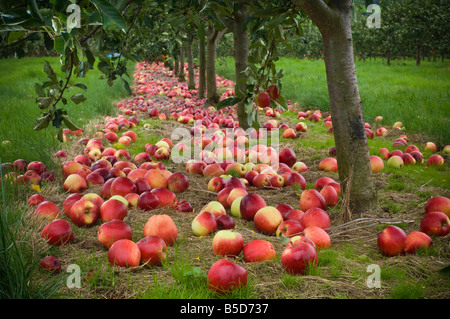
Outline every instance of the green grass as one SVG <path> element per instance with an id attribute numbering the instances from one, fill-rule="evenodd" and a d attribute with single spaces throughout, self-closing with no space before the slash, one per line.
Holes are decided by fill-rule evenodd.
<path id="1" fill-rule="evenodd" d="M 363 107 L 364 118 L 366 122 L 372 123 L 377 115 L 383 116 L 383 125 L 389 126 L 398 121 L 402 122 L 408 132 L 419 133 L 443 147 L 450 142 L 450 132 L 448 128 L 450 117 L 450 81 L 449 62 L 423 62 L 420 67 L 415 66 L 415 61 L 404 61 L 387 66 L 385 62 L 379 59 L 375 61 L 357 61 L 356 66 L 359 89 Z M 293 58 L 281 58 L 277 63 L 277 69 L 283 69 L 285 75 L 282 80 L 282 94 L 293 103 L 298 102 L 303 109 L 320 109 L 324 111 L 329 110 L 329 102 L 324 61 L 314 60 L 300 60 Z M 234 63 L 232 58 L 220 58 L 217 64 L 217 74 L 234 80 Z"/>
<path id="2" fill-rule="evenodd" d="M 42 83 L 47 79 L 43 69 L 44 61 L 48 61 L 58 75 L 63 78 L 63 74 L 59 71 L 60 67 L 59 59 L 54 57 L 43 57 L 41 58 L 8 59 L 0 60 L 0 156 L 3 162 L 12 162 L 17 159 L 22 158 L 29 161 L 37 160 L 50 164 L 53 153 L 61 147 L 60 142 L 56 139 L 57 129 L 50 125 L 46 130 L 38 131 L 33 130 L 35 121 L 43 113 L 35 102 L 36 94 L 34 88 L 34 83 Z M 100 72 L 95 68 L 88 72 L 85 78 L 79 79 L 71 79 L 72 84 L 83 82 L 88 88 L 86 92 L 76 87 L 67 93 L 67 98 L 76 93 L 83 93 L 88 100 L 77 105 L 70 101 L 65 107 L 70 117 L 76 125 L 82 128 L 92 119 L 101 115 L 112 115 L 116 113 L 113 102 L 126 96 L 126 92 L 120 80 L 111 87 L 107 85 L 106 80 L 100 80 Z M 129 63 L 129 73 L 132 74 L 134 63 Z"/>

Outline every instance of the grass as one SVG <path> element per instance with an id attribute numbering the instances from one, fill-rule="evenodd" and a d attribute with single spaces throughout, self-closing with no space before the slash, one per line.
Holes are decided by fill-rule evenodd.
<path id="1" fill-rule="evenodd" d="M 51 125 L 45 130 L 37 131 L 33 130 L 35 121 L 43 113 L 35 102 L 36 94 L 34 90 L 34 83 L 42 83 L 47 79 L 43 69 L 44 61 L 48 61 L 59 76 L 64 77 L 60 70 L 59 59 L 54 57 L 43 57 L 42 58 L 0 59 L 0 156 L 3 162 L 11 162 L 20 158 L 29 161 L 39 161 L 51 163 L 52 154 L 61 147 L 61 143 L 56 139 L 57 129 Z M 103 115 L 112 115 L 116 110 L 112 103 L 127 95 L 120 79 L 111 88 L 107 85 L 106 80 L 99 80 L 101 73 L 95 68 L 88 72 L 85 78 L 80 79 L 72 78 L 70 84 L 83 83 L 88 87 L 86 93 L 77 87 L 68 92 L 68 97 L 75 93 L 83 93 L 88 100 L 77 105 L 70 101 L 65 107 L 69 116 L 77 126 L 83 128 L 93 118 Z M 129 73 L 132 74 L 134 63 L 129 63 Z"/>
<path id="2" fill-rule="evenodd" d="M 450 80 L 449 61 L 441 62 L 423 62 L 420 67 L 415 66 L 415 61 L 403 61 L 387 66 L 385 62 L 380 59 L 374 61 L 356 61 L 356 67 L 359 89 L 363 107 L 364 118 L 368 122 L 372 122 L 377 115 L 383 116 L 383 125 L 391 125 L 400 120 L 409 132 L 419 133 L 425 138 L 433 141 L 442 147 L 450 143 L 450 133 L 448 129 L 450 118 Z M 298 102 L 303 109 L 320 109 L 324 111 L 329 110 L 329 102 L 324 61 L 314 60 L 301 60 L 293 58 L 281 58 L 277 63 L 277 68 L 284 71 L 282 94 L 293 103 Z M 234 80 L 234 63 L 232 58 L 219 58 L 217 65 L 217 74 Z"/>

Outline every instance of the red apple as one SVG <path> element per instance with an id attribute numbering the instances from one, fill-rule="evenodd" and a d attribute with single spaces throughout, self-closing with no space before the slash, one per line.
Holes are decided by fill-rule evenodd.
<path id="1" fill-rule="evenodd" d="M 399 255 L 404 253 L 404 243 L 407 235 L 402 229 L 398 227 L 393 225 L 389 225 L 382 231 L 378 237 L 377 241 L 377 245 L 382 254 L 388 257 Z"/>
<path id="2" fill-rule="evenodd" d="M 139 266 L 141 259 L 141 253 L 139 248 L 136 243 L 131 240 L 127 239 L 121 239 L 114 242 L 111 246 L 108 251 L 108 260 L 110 264 L 114 266 L 125 267 L 135 267 Z"/>
<path id="3" fill-rule="evenodd" d="M 66 179 L 63 186 L 65 191 L 67 191 L 73 193 L 78 193 L 82 192 L 87 189 L 88 185 L 86 179 L 81 176 L 77 174 L 70 174 Z"/>
<path id="4" fill-rule="evenodd" d="M 144 211 L 152 210 L 158 207 L 159 203 L 159 199 L 155 193 L 151 193 L 150 191 L 146 191 L 141 194 L 140 195 L 138 199 L 137 206 L 141 209 L 146 210 Z"/>
<path id="5" fill-rule="evenodd" d="M 264 200 L 259 194 L 254 193 L 250 193 L 242 197 L 240 204 L 240 210 L 242 218 L 246 220 L 253 220 L 254 217 L 258 210 L 262 208 L 267 206 L 266 202 Z"/>
<path id="6" fill-rule="evenodd" d="M 44 227 L 41 233 L 41 237 L 47 240 L 48 245 L 58 246 L 75 241 L 74 240 L 74 234 L 70 224 L 68 221 L 61 219 L 55 219 L 48 224 Z"/>
<path id="7" fill-rule="evenodd" d="M 230 216 L 226 215 L 222 215 L 216 218 L 216 220 L 218 225 L 218 229 L 222 230 L 233 229 L 235 228 L 235 224 L 234 219 Z"/>
<path id="8" fill-rule="evenodd" d="M 332 207 L 336 206 L 338 201 L 338 194 L 335 188 L 329 184 L 328 183 L 320 192 L 321 196 L 322 195 L 326 202 L 327 206 Z"/>
<path id="9" fill-rule="evenodd" d="M 303 230 L 304 229 L 301 223 L 297 220 L 292 219 L 290 220 L 284 220 L 278 227 L 276 231 L 276 236 L 279 237 L 282 235 L 287 238 L 290 238 L 300 234 Z"/>
<path id="10" fill-rule="evenodd" d="M 98 219 L 100 215 L 100 208 L 92 201 L 82 198 L 73 204 L 70 211 L 70 218 L 73 223 L 78 226 L 92 226 Z"/>
<path id="11" fill-rule="evenodd" d="M 260 174 L 254 177 L 252 181 L 253 186 L 260 188 L 266 186 L 270 185 L 269 175 L 260 173 Z"/>
<path id="12" fill-rule="evenodd" d="M 47 200 L 40 194 L 32 194 L 28 199 L 28 205 L 32 206 L 36 206 L 45 201 Z"/>
<path id="13" fill-rule="evenodd" d="M 445 214 L 449 217 L 450 217 L 450 199 L 442 196 L 435 196 L 428 200 L 426 204 L 425 205 L 425 213 L 436 212 L 434 211 L 446 213 Z"/>
<path id="14" fill-rule="evenodd" d="M 230 230 L 219 230 L 214 236 L 212 244 L 213 252 L 215 255 L 226 256 L 231 257 L 239 255 L 242 250 L 244 246 L 244 240 L 242 235 L 238 232 Z"/>
<path id="15" fill-rule="evenodd" d="M 318 168 L 320 170 L 331 172 L 338 172 L 338 167 L 336 158 L 330 157 L 329 157 L 320 161 Z"/>
<path id="16" fill-rule="evenodd" d="M 59 208 L 56 204 L 52 202 L 47 200 L 42 202 L 38 205 L 34 211 L 34 215 L 37 216 L 43 217 L 47 219 L 53 220 L 58 218 L 60 216 L 60 212 Z"/>
<path id="17" fill-rule="evenodd" d="M 155 188 L 150 191 L 150 193 L 155 194 L 158 199 L 158 206 L 156 207 L 176 207 L 177 202 L 177 198 L 175 194 L 170 189 L 164 188 Z"/>
<path id="18" fill-rule="evenodd" d="M 257 96 L 255 101 L 256 105 L 262 108 L 264 108 L 270 106 L 271 99 L 269 93 L 265 92 L 260 92 Z"/>
<path id="19" fill-rule="evenodd" d="M 254 216 L 253 220 L 255 226 L 258 230 L 264 234 L 269 235 L 274 235 L 278 227 L 283 221 L 283 217 L 279 211 L 275 207 L 269 206 L 265 206 L 258 210 Z"/>
<path id="20" fill-rule="evenodd" d="M 141 254 L 141 262 L 149 266 L 159 266 L 165 261 L 167 252 L 167 246 L 165 242 L 161 237 L 157 236 L 147 236 L 142 239 L 136 243 L 140 250 Z"/>
<path id="21" fill-rule="evenodd" d="M 209 270 L 207 276 L 207 284 L 209 289 L 220 294 L 226 294 L 243 287 L 247 284 L 247 280 L 248 274 L 246 270 L 242 266 L 238 265 L 227 259 L 221 259 L 213 264 Z"/>
<path id="22" fill-rule="evenodd" d="M 309 226 L 303 230 L 304 235 L 312 241 L 318 249 L 325 248 L 329 248 L 331 245 L 331 240 L 329 234 L 323 229 L 319 227 L 315 226 Z"/>
<path id="23" fill-rule="evenodd" d="M 301 221 L 302 226 L 305 228 L 312 226 L 316 226 L 325 229 L 329 228 L 331 225 L 331 221 L 329 216 L 327 212 L 324 210 L 320 208 L 315 207 L 309 209 L 305 211 L 305 213 L 302 218 Z"/>
<path id="24" fill-rule="evenodd" d="M 378 156 L 374 155 L 372 156 L 370 156 L 371 169 L 373 173 L 377 173 L 384 169 L 384 163 L 382 159 Z"/>
<path id="25" fill-rule="evenodd" d="M 162 170 L 151 169 L 146 173 L 145 178 L 152 189 L 155 188 L 166 188 L 167 186 L 167 179 L 161 171 Z"/>
<path id="26" fill-rule="evenodd" d="M 318 265 L 318 258 L 316 250 L 313 246 L 303 242 L 297 244 L 294 246 L 289 246 L 282 251 L 281 260 L 282 265 L 286 272 L 293 275 L 298 275 L 296 274 L 304 275 L 309 267 L 316 266 Z"/>
<path id="27" fill-rule="evenodd" d="M 104 223 L 99 226 L 97 233 L 97 239 L 104 247 L 109 249 L 114 242 L 121 239 L 127 239 L 132 240 L 132 230 L 130 226 L 125 222 L 119 219 L 115 219 Z"/>
<path id="28" fill-rule="evenodd" d="M 207 211 L 203 211 L 198 214 L 193 220 L 191 226 L 194 235 L 199 236 L 206 236 L 215 231 L 218 229 L 218 225 L 216 219 L 214 215 Z"/>
<path id="29" fill-rule="evenodd" d="M 301 189 L 306 189 L 306 181 L 304 177 L 300 174 L 296 172 L 288 173 L 285 184 L 287 186 L 297 186 Z"/>
<path id="30" fill-rule="evenodd" d="M 159 236 L 165 241 L 166 245 L 171 246 L 176 242 L 178 234 L 178 230 L 174 221 L 169 215 L 165 214 L 159 215 L 154 215 L 149 218 L 144 227 L 143 234 L 144 237 L 151 236 Z"/>
<path id="31" fill-rule="evenodd" d="M 85 195 L 77 193 L 73 193 L 66 198 L 63 203 L 63 212 L 64 212 L 66 216 L 70 217 L 70 210 L 73 204 L 80 199 Z"/>
<path id="32" fill-rule="evenodd" d="M 243 257 L 246 262 L 261 262 L 267 260 L 271 260 L 275 257 L 276 253 L 275 249 L 272 243 L 268 241 L 255 239 L 251 241 L 244 245 L 243 250 Z"/>
<path id="33" fill-rule="evenodd" d="M 216 201 L 210 201 L 210 202 L 203 206 L 199 212 L 203 212 L 205 211 L 209 212 L 214 215 L 215 218 L 219 218 L 221 216 L 226 215 L 226 210 L 225 208 L 220 202 Z"/>
<path id="34" fill-rule="evenodd" d="M 170 176 L 167 180 L 168 185 L 168 189 L 175 193 L 181 193 L 186 191 L 189 187 L 189 180 L 183 173 L 179 172 L 170 175 Z"/>
<path id="35" fill-rule="evenodd" d="M 114 219 L 118 219 L 122 220 L 126 217 L 128 212 L 127 207 L 122 201 L 115 199 L 108 199 L 101 205 L 100 210 L 100 217 L 103 222 L 105 222 L 110 221 Z"/>
<path id="36" fill-rule="evenodd" d="M 420 231 L 421 231 L 430 236 L 446 236 L 450 231 L 450 220 L 448 216 L 442 212 L 428 212 L 422 219 L 420 225 Z"/>
<path id="37" fill-rule="evenodd" d="M 279 161 L 291 167 L 297 162 L 297 159 L 295 154 L 293 150 L 288 148 L 283 148 L 285 149 L 280 150 L 279 155 Z"/>
<path id="38" fill-rule="evenodd" d="M 414 254 L 418 249 L 422 248 L 426 248 L 430 247 L 432 243 L 432 239 L 426 234 L 422 232 L 418 231 L 413 231 L 407 235 L 404 242 L 405 252 L 406 253 L 410 254 Z"/>
<path id="39" fill-rule="evenodd" d="M 304 211 L 305 212 L 311 208 L 320 208 L 324 210 L 326 210 L 326 202 L 322 195 L 315 189 L 307 189 L 302 192 L 300 196 L 300 210 Z"/>
<path id="40" fill-rule="evenodd" d="M 53 273 L 60 273 L 61 269 L 61 263 L 59 259 L 57 257 L 53 256 L 45 256 L 40 262 L 40 267 L 44 269 Z"/>
<path id="41" fill-rule="evenodd" d="M 324 176 L 317 179 L 314 185 L 314 189 L 315 189 L 320 192 L 320 190 L 328 184 L 332 183 L 336 183 L 337 182 L 333 179 L 329 177 Z"/>
<path id="42" fill-rule="evenodd" d="M 430 156 L 427 161 L 427 166 L 443 166 L 444 164 L 444 159 L 441 155 L 435 154 L 431 156 Z"/>
<path id="43" fill-rule="evenodd" d="M 225 187 L 225 180 L 223 177 L 217 176 L 211 179 L 208 184 L 208 190 L 211 191 L 218 193 L 220 191 Z"/>
<path id="44" fill-rule="evenodd" d="M 296 220 L 300 222 L 302 217 L 303 217 L 304 213 L 303 211 L 295 209 L 293 209 L 284 215 L 284 220 Z"/>
<path id="45" fill-rule="evenodd" d="M 282 203 L 283 204 L 278 204 L 275 208 L 280 212 L 283 217 L 284 219 L 286 215 L 286 214 L 292 210 L 295 209 L 290 205 L 286 204 Z"/>

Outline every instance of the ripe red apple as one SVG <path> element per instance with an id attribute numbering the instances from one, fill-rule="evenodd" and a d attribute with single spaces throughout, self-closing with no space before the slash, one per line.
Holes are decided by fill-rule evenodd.
<path id="1" fill-rule="evenodd" d="M 338 201 L 338 194 L 335 188 L 329 184 L 328 183 L 320 192 L 321 196 L 322 195 L 326 202 L 327 206 L 332 207 L 336 206 Z"/>
<path id="2" fill-rule="evenodd" d="M 285 148 L 279 151 L 279 161 L 291 167 L 297 162 L 297 159 L 295 154 L 293 150 L 289 148 Z"/>
<path id="3" fill-rule="evenodd" d="M 115 178 L 111 185 L 110 190 L 111 196 L 118 195 L 122 196 L 123 197 L 130 193 L 134 193 L 136 191 L 136 187 L 133 181 L 126 177 L 121 176 L 116 178 Z"/>
<path id="4" fill-rule="evenodd" d="M 225 189 L 226 187 L 235 188 L 239 188 L 246 189 L 246 187 L 242 180 L 240 178 L 233 176 L 232 176 L 226 180 L 225 183 Z"/>
<path id="5" fill-rule="evenodd" d="M 255 226 L 258 230 L 264 234 L 269 235 L 274 235 L 278 227 L 283 221 L 283 217 L 279 211 L 275 207 L 269 206 L 265 206 L 258 210 L 254 216 L 253 220 Z"/>
<path id="6" fill-rule="evenodd" d="M 225 180 L 223 177 L 217 176 L 215 177 L 213 177 L 208 183 L 208 190 L 211 191 L 218 193 L 220 191 L 225 187 Z"/>
<path id="7" fill-rule="evenodd" d="M 318 169 L 321 170 L 329 172 L 338 172 L 338 167 L 336 158 L 332 157 L 328 157 L 320 161 L 319 166 L 318 164 Z"/>
<path id="8" fill-rule="evenodd" d="M 371 156 L 370 157 L 371 169 L 373 173 L 377 173 L 381 171 L 384 167 L 384 163 L 382 159 L 378 156 L 375 155 Z"/>
<path id="9" fill-rule="evenodd" d="M 207 282 L 208 288 L 215 292 L 223 295 L 231 292 L 234 290 L 240 289 L 247 284 L 247 280 L 248 274 L 245 268 L 227 259 L 221 259 L 213 264 L 209 270 L 207 276 Z"/>
<path id="10" fill-rule="evenodd" d="M 210 202 L 203 206 L 199 212 L 203 212 L 205 211 L 209 212 L 214 215 L 215 218 L 217 218 L 221 216 L 226 215 L 226 210 L 225 208 L 220 202 L 216 201 L 210 201 Z"/>
<path id="11" fill-rule="evenodd" d="M 260 174 L 254 177 L 252 181 L 253 186 L 260 188 L 266 186 L 270 185 L 269 175 L 260 173 Z"/>
<path id="12" fill-rule="evenodd" d="M 304 235 L 312 241 L 315 245 L 317 249 L 325 248 L 329 248 L 331 245 L 331 240 L 329 234 L 323 229 L 319 227 L 315 226 L 309 226 L 303 230 Z"/>
<path id="13" fill-rule="evenodd" d="M 100 216 L 100 206 L 98 206 L 92 201 L 82 198 L 73 204 L 70 211 L 70 218 L 73 223 L 78 226 L 92 226 L 97 221 Z"/>
<path id="14" fill-rule="evenodd" d="M 284 219 L 286 215 L 286 214 L 295 208 L 291 207 L 293 206 L 283 203 L 279 204 L 275 207 L 279 212 L 280 212 L 283 217 Z"/>
<path id="15" fill-rule="evenodd" d="M 317 249 L 316 244 L 310 239 L 303 234 L 292 237 L 289 240 L 287 244 L 286 244 L 285 248 L 291 247 L 295 247 L 299 244 L 301 243 L 305 243 L 310 245 L 315 249 Z"/>
<path id="16" fill-rule="evenodd" d="M 155 188 L 150 191 L 150 193 L 155 194 L 158 199 L 158 208 L 161 207 L 176 207 L 177 202 L 177 198 L 175 194 L 170 190 L 167 188 Z"/>
<path id="17" fill-rule="evenodd" d="M 231 206 L 235 199 L 239 198 L 237 197 L 242 197 L 246 195 L 247 193 L 247 191 L 245 189 L 241 188 L 235 188 L 231 190 L 227 198 L 227 208 L 231 208 Z"/>
<path id="18" fill-rule="evenodd" d="M 336 183 L 337 182 L 333 179 L 329 177 L 324 176 L 317 179 L 314 185 L 314 189 L 315 189 L 320 192 L 320 190 L 328 184 L 332 183 Z"/>
<path id="19" fill-rule="evenodd" d="M 388 149 L 386 148 L 381 148 L 379 149 L 380 155 L 380 157 L 384 160 L 385 160 L 389 159 L 390 155 L 390 153 Z"/>
<path id="20" fill-rule="evenodd" d="M 105 182 L 105 180 L 103 176 L 97 173 L 91 172 L 93 173 L 88 174 L 86 177 L 87 186 L 90 187 L 98 185 L 103 185 Z"/>
<path id="21" fill-rule="evenodd" d="M 246 220 L 253 220 L 254 217 L 258 210 L 262 208 L 267 206 L 266 202 L 264 200 L 259 194 L 254 193 L 250 193 L 242 197 L 240 204 L 240 210 L 242 218 Z"/>
<path id="22" fill-rule="evenodd" d="M 306 132 L 307 130 L 307 124 L 303 122 L 300 122 L 296 124 L 295 129 L 298 132 Z"/>
<path id="23" fill-rule="evenodd" d="M 272 243 L 266 240 L 261 240 L 255 239 L 245 244 L 243 248 L 243 257 L 246 262 L 261 262 L 267 260 L 271 260 L 276 256 L 276 251 Z"/>
<path id="24" fill-rule="evenodd" d="M 425 143 L 424 147 L 424 151 L 431 151 L 432 153 L 436 153 L 437 151 L 437 147 L 435 143 L 431 142 L 426 142 L 428 143 Z"/>
<path id="25" fill-rule="evenodd" d="M 145 178 L 152 189 L 155 188 L 166 188 L 167 186 L 167 179 L 161 171 L 162 170 L 151 169 L 146 173 Z"/>
<path id="26" fill-rule="evenodd" d="M 36 172 L 36 173 L 40 175 L 45 172 L 47 171 L 46 165 L 43 163 L 39 161 L 31 161 L 27 166 L 27 170 L 31 170 Z"/>
<path id="27" fill-rule="evenodd" d="M 40 194 L 32 194 L 28 199 L 28 205 L 32 206 L 36 206 L 45 201 L 47 200 Z"/>
<path id="28" fill-rule="evenodd" d="M 47 219 L 54 220 L 58 218 L 60 214 L 60 211 L 58 206 L 54 203 L 50 201 L 43 201 L 38 205 L 34 211 L 34 215 L 37 216 L 43 217 Z"/>
<path id="29" fill-rule="evenodd" d="M 108 260 L 110 264 L 114 266 L 125 267 L 135 267 L 139 266 L 141 259 L 141 253 L 139 248 L 136 243 L 131 240 L 127 239 L 121 239 L 114 242 L 111 246 L 108 251 Z"/>
<path id="30" fill-rule="evenodd" d="M 444 159 L 441 155 L 435 154 L 431 156 L 430 156 L 427 161 L 427 166 L 443 166 L 444 164 Z"/>
<path id="31" fill-rule="evenodd" d="M 293 209 L 284 215 L 284 220 L 296 220 L 300 222 L 302 217 L 303 217 L 304 213 L 303 211 L 297 209 Z"/>
<path id="32" fill-rule="evenodd" d="M 315 189 L 307 189 L 302 192 L 300 196 L 300 210 L 304 211 L 305 212 L 311 208 L 320 208 L 324 210 L 326 210 L 326 202 L 322 195 Z"/>
<path id="33" fill-rule="evenodd" d="M 97 233 L 97 239 L 104 247 L 109 249 L 114 242 L 121 239 L 127 239 L 132 240 L 132 230 L 130 226 L 125 222 L 119 219 L 115 219 L 104 223 L 99 226 Z"/>
<path id="34" fill-rule="evenodd" d="M 421 231 L 430 236 L 446 236 L 450 231 L 450 220 L 448 216 L 442 212 L 428 212 L 422 219 L 420 225 L 420 231 Z"/>
<path id="35" fill-rule="evenodd" d="M 59 259 L 57 257 L 53 256 L 45 256 L 40 262 L 40 267 L 44 269 L 53 273 L 60 273 L 61 269 L 61 263 Z"/>
<path id="36" fill-rule="evenodd" d="M 262 108 L 264 108 L 270 106 L 271 99 L 269 93 L 265 92 L 260 92 L 257 96 L 255 101 L 256 105 Z"/>
<path id="37" fill-rule="evenodd" d="M 149 266 L 159 266 L 165 261 L 167 252 L 167 246 L 165 242 L 161 237 L 157 236 L 147 236 L 140 240 L 136 243 L 140 250 L 141 254 L 141 263 L 145 264 Z"/>
<path id="38" fill-rule="evenodd" d="M 233 229 L 236 227 L 234 219 L 230 216 L 226 215 L 222 215 L 216 218 L 216 220 L 218 225 L 218 229 L 222 230 Z"/>
<path id="39" fill-rule="evenodd" d="M 168 189 L 175 193 L 182 193 L 186 191 L 189 187 L 189 180 L 183 173 L 179 172 L 171 174 L 167 180 L 168 185 Z"/>
<path id="40" fill-rule="evenodd" d="M 300 161 L 298 162 L 297 162 L 292 166 L 292 170 L 295 172 L 300 173 L 308 171 L 308 168 L 306 164 Z"/>
<path id="41" fill-rule="evenodd" d="M 273 100 L 277 100 L 278 99 L 280 95 L 280 91 L 277 85 L 273 84 L 269 86 L 268 86 L 266 90 L 266 91 Z"/>
<path id="42" fill-rule="evenodd" d="M 126 217 L 128 212 L 127 207 L 122 201 L 115 199 L 108 199 L 101 205 L 100 210 L 100 217 L 103 222 L 112 221 L 110 220 L 118 219 L 122 220 Z"/>
<path id="43" fill-rule="evenodd" d="M 426 204 L 425 205 L 425 213 L 435 212 L 435 211 L 444 213 L 448 216 L 450 217 L 450 199 L 442 196 L 435 196 L 428 200 Z"/>
<path id="44" fill-rule="evenodd" d="M 287 246 L 283 251 L 281 257 L 281 261 L 282 265 L 286 272 L 293 275 L 298 275 L 296 274 L 304 275 L 309 267 L 316 266 L 318 265 L 318 258 L 316 250 L 313 246 L 303 242 L 297 244 L 294 246 Z"/>
<path id="45" fill-rule="evenodd" d="M 77 201 L 81 199 L 84 195 L 82 194 L 77 193 L 73 193 L 66 198 L 63 203 L 63 210 L 64 214 L 70 218 L 70 210 L 72 205 Z"/>
<path id="46" fill-rule="evenodd" d="M 199 236 L 206 236 L 215 231 L 218 229 L 218 225 L 216 219 L 214 215 L 207 211 L 203 211 L 198 214 L 193 220 L 191 226 L 194 235 Z"/>
<path id="47" fill-rule="evenodd" d="M 244 240 L 242 235 L 238 232 L 231 230 L 219 230 L 214 236 L 212 243 L 213 252 L 215 255 L 226 256 L 231 257 L 239 255 L 242 250 L 244 246 Z"/>
<path id="48" fill-rule="evenodd" d="M 74 235 L 73 231 L 69 222 L 63 219 L 55 219 L 48 224 L 44 227 L 41 233 L 41 237 L 47 240 L 48 245 L 58 246 L 75 241 L 74 240 Z"/>
<path id="49" fill-rule="evenodd" d="M 70 174 L 65 180 L 63 186 L 65 191 L 67 191 L 73 193 L 79 193 L 87 189 L 88 186 L 85 178 L 78 174 Z"/>
<path id="50" fill-rule="evenodd" d="M 183 200 L 178 202 L 175 208 L 177 211 L 184 212 L 193 212 L 193 208 L 191 204 L 187 201 Z"/>
<path id="51" fill-rule="evenodd" d="M 66 179 L 69 175 L 75 174 L 81 169 L 83 168 L 83 164 L 80 163 L 75 161 L 67 161 L 62 164 L 62 169 L 63 175 Z M 91 169 L 93 172 L 92 168 Z"/>
<path id="52" fill-rule="evenodd" d="M 412 254 L 414 254 L 418 249 L 422 248 L 426 248 L 430 247 L 432 243 L 432 239 L 426 234 L 422 232 L 418 231 L 413 231 L 406 236 L 404 243 L 405 253 Z"/>
<path id="53" fill-rule="evenodd" d="M 296 172 L 293 172 L 288 174 L 285 182 L 285 186 L 297 186 L 301 189 L 306 189 L 306 180 L 301 174 Z"/>
<path id="54" fill-rule="evenodd" d="M 141 194 L 140 195 L 138 199 L 137 206 L 141 209 L 146 210 L 144 211 L 152 210 L 158 207 L 159 203 L 159 199 L 156 194 L 149 191 L 146 191 Z"/>
<path id="55" fill-rule="evenodd" d="M 316 226 L 325 229 L 329 228 L 331 225 L 331 221 L 329 216 L 327 212 L 324 210 L 320 208 L 315 207 L 309 209 L 305 211 L 305 213 L 302 218 L 301 221 L 302 226 L 305 228 L 312 226 Z"/>
<path id="56" fill-rule="evenodd" d="M 287 238 L 290 238 L 300 234 L 303 230 L 304 229 L 302 225 L 298 220 L 291 219 L 289 220 L 284 220 L 278 227 L 276 231 L 276 236 L 279 237 L 282 235 Z"/>
<path id="57" fill-rule="evenodd" d="M 404 253 L 404 243 L 407 235 L 402 229 L 398 227 L 393 225 L 389 225 L 382 231 L 378 237 L 377 241 L 377 245 L 382 254 L 388 257 L 399 255 Z"/>
<path id="58" fill-rule="evenodd" d="M 144 227 L 143 234 L 144 237 L 151 236 L 158 236 L 162 238 L 168 246 L 172 246 L 176 242 L 178 235 L 178 230 L 174 221 L 169 215 L 165 214 L 159 215 L 154 215 L 149 218 Z"/>

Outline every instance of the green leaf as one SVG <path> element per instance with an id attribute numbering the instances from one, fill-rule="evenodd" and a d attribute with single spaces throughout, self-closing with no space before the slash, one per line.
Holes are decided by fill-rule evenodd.
<path id="1" fill-rule="evenodd" d="M 85 84 L 81 83 L 78 83 L 74 85 L 74 86 L 82 89 L 86 91 L 87 90 L 87 86 Z"/>
<path id="2" fill-rule="evenodd" d="M 63 38 L 64 37 L 58 37 L 54 38 L 54 48 L 57 53 L 61 55 L 64 55 L 65 49 L 65 42 Z"/>
<path id="3" fill-rule="evenodd" d="M 53 96 L 48 96 L 50 97 L 38 97 L 36 100 L 37 103 L 39 103 L 39 107 L 40 109 L 44 109 L 48 108 L 51 104 L 53 102 L 54 98 Z"/>
<path id="4" fill-rule="evenodd" d="M 39 19 L 39 20 L 43 22 L 43 18 L 40 13 L 39 10 L 39 8 L 36 2 L 36 0 L 28 0 L 28 4 L 31 11 L 35 17 Z"/>
<path id="5" fill-rule="evenodd" d="M 76 104 L 78 104 L 86 100 L 86 98 L 83 94 L 79 93 L 77 94 L 75 94 L 69 98 Z"/>
<path id="6" fill-rule="evenodd" d="M 124 87 L 129 94 L 130 95 L 132 95 L 132 91 L 129 85 L 129 84 L 125 79 L 121 78 L 124 83 Z"/>
<path id="7" fill-rule="evenodd" d="M 60 142 L 64 142 L 63 135 L 63 129 L 64 128 L 60 127 L 57 134 L 57 137 Z"/>
<path id="8" fill-rule="evenodd" d="M 67 115 L 63 115 L 60 117 L 64 120 L 63 121 L 67 128 L 68 128 L 73 131 L 75 131 L 79 129 L 71 120 Z"/>
<path id="9" fill-rule="evenodd" d="M 40 97 L 45 97 L 45 95 L 46 95 L 44 90 L 41 84 L 37 83 L 35 83 L 35 90 L 36 94 Z"/>
<path id="10" fill-rule="evenodd" d="M 26 32 L 22 31 L 17 31 L 15 32 L 10 32 L 9 36 L 8 37 L 8 45 L 9 45 L 22 37 Z"/>
<path id="11" fill-rule="evenodd" d="M 104 0 L 92 0 L 92 1 L 102 15 L 103 23 L 103 29 L 107 30 L 114 25 L 124 32 L 126 32 L 127 26 L 124 18 L 120 12 L 111 4 Z"/>
<path id="12" fill-rule="evenodd" d="M 45 61 L 44 67 L 44 71 L 47 75 L 49 79 L 53 82 L 57 82 L 57 79 L 56 74 L 50 65 L 48 61 Z"/>
<path id="13" fill-rule="evenodd" d="M 242 101 L 242 98 L 236 97 L 229 97 L 225 99 L 224 99 L 217 104 L 217 110 L 219 110 L 225 107 L 236 105 L 238 103 Z"/>
<path id="14" fill-rule="evenodd" d="M 49 124 L 51 119 L 51 115 L 50 113 L 46 113 L 46 115 L 37 119 L 35 123 L 34 131 L 35 130 L 39 130 L 47 128 Z"/>

